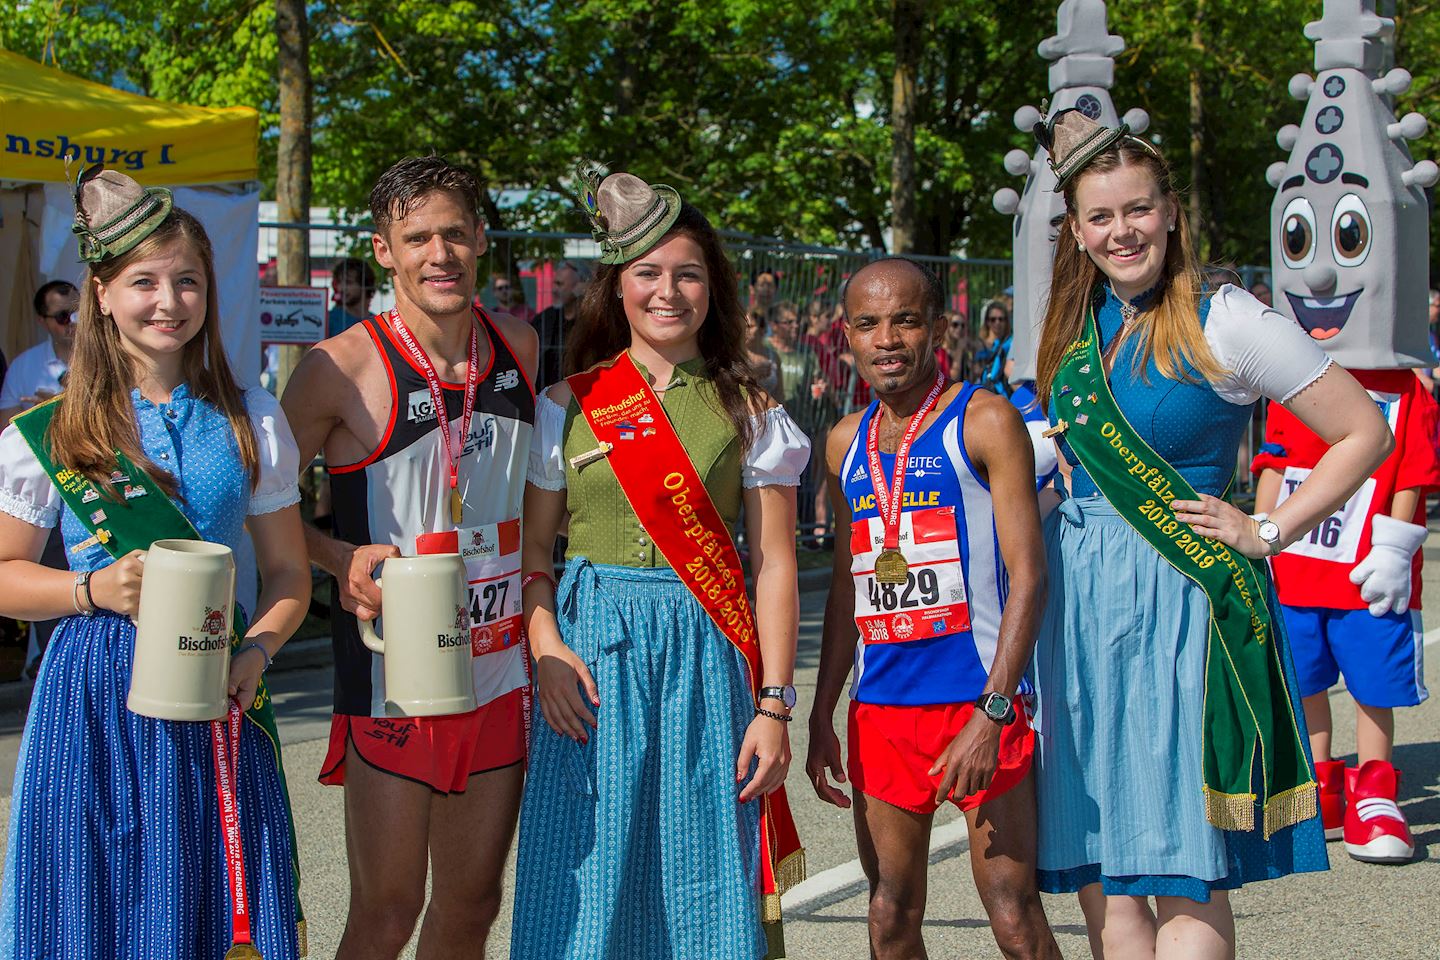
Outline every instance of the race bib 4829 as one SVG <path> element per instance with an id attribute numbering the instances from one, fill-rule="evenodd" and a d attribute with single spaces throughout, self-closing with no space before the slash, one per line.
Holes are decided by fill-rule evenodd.
<path id="1" fill-rule="evenodd" d="M 901 513 L 898 545 L 909 566 L 905 584 L 878 583 L 874 573 L 875 561 L 883 547 L 884 525 L 878 517 L 853 521 L 851 534 L 852 570 L 856 591 L 855 620 L 863 643 L 887 643 L 922 639 L 970 630 L 970 618 L 953 505 Z"/>

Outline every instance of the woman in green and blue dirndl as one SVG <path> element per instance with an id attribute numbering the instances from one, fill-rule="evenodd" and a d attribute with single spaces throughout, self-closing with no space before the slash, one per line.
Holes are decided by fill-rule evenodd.
<path id="1" fill-rule="evenodd" d="M 1037 723 L 1038 862 L 1041 890 L 1079 893 L 1096 956 L 1218 958 L 1234 956 L 1234 925 L 1226 891 L 1254 881 L 1327 868 L 1312 771 L 1289 652 L 1264 561 L 1339 506 L 1388 452 L 1388 431 L 1364 391 L 1292 322 L 1232 285 L 1202 292 L 1185 216 L 1164 161 L 1152 145 L 1069 110 L 1036 130 L 1047 149 L 1066 203 L 1039 352 L 1039 386 L 1062 456 L 1064 501 L 1046 525 L 1051 594 L 1035 654 L 1042 708 Z M 1330 451 L 1299 490 L 1271 517 L 1249 517 L 1225 499 L 1254 403 L 1263 395 L 1284 405 L 1331 443 Z"/>
<path id="2" fill-rule="evenodd" d="M 778 953 L 779 895 L 803 874 L 803 859 L 784 798 L 798 610 L 795 570 L 795 493 L 810 444 L 786 413 L 757 388 L 746 364 L 735 278 L 713 226 L 670 188 L 618 172 L 603 179 L 583 173 L 585 203 L 603 245 L 602 265 L 585 297 L 567 360 L 571 375 L 539 397 L 526 496 L 523 593 L 539 698 L 521 817 L 511 954 L 512 960 L 656 960 L 697 957 L 751 960 Z M 731 535 L 743 502 L 757 603 L 752 610 Z M 556 586 L 550 577 L 553 541 L 569 517 L 565 575 Z"/>

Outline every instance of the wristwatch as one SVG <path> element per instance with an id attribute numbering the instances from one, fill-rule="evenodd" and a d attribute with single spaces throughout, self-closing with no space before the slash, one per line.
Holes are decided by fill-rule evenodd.
<path id="1" fill-rule="evenodd" d="M 796 688 L 792 685 L 787 684 L 782 686 L 767 686 L 760 688 L 758 700 L 773 699 L 780 701 L 786 709 L 793 709 L 797 702 Z"/>
<path id="2" fill-rule="evenodd" d="M 1008 726 L 1018 718 L 1011 698 L 997 692 L 990 692 L 977 699 L 976 706 L 989 719 L 1003 726 Z"/>
<path id="3" fill-rule="evenodd" d="M 1280 531 L 1279 526 L 1268 518 L 1268 514 L 1262 513 L 1256 513 L 1250 518 L 1257 522 L 1257 535 L 1267 546 L 1267 555 L 1274 556 L 1281 552 Z"/>

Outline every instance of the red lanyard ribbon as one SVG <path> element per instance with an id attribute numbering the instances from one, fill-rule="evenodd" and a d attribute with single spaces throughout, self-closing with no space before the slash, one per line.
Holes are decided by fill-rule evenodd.
<path id="1" fill-rule="evenodd" d="M 883 549 L 898 550 L 901 507 L 909 452 L 922 421 L 935 406 L 945 386 L 946 380 L 944 373 L 939 371 L 933 386 L 909 421 L 896 450 L 892 485 L 888 489 L 880 459 L 878 437 L 882 408 L 878 406 L 870 421 L 867 440 L 867 457 L 878 510 L 884 529 Z"/>
<path id="2" fill-rule="evenodd" d="M 427 382 L 444 447 L 449 470 L 448 479 L 453 513 L 458 514 L 459 495 L 458 488 L 458 467 L 470 429 L 479 379 L 478 348 L 478 333 L 473 321 L 471 325 L 466 382 L 458 445 L 452 445 L 447 412 L 439 377 L 431 360 L 405 325 L 397 309 L 392 309 L 390 314 L 392 325 L 411 358 L 420 369 Z M 456 514 L 452 519 L 457 525 L 462 521 Z"/>
<path id="3" fill-rule="evenodd" d="M 253 945 L 236 791 L 242 715 L 237 702 L 231 699 L 226 720 L 211 721 L 211 737 L 222 831 L 230 885 L 232 912 L 232 942 L 237 945 Z"/>

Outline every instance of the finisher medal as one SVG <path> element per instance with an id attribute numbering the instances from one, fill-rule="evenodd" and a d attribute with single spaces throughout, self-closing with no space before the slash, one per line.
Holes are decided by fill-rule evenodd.
<path id="1" fill-rule="evenodd" d="M 467 357 L 467 372 L 458 442 L 452 445 L 448 418 L 440 379 L 432 362 L 412 334 L 395 307 L 390 314 L 391 324 L 412 360 L 424 375 L 430 393 L 432 405 L 448 466 L 449 504 L 452 522 L 458 530 L 463 520 L 463 500 L 459 490 L 459 463 L 464 453 L 474 409 L 479 376 L 477 329 L 472 322 Z"/>
<path id="2" fill-rule="evenodd" d="M 232 918 L 232 944 L 225 953 L 225 960 L 264 960 L 254 944 L 251 929 L 251 914 L 246 883 L 237 795 L 242 715 L 237 702 L 231 699 L 225 720 L 211 721 L 211 741 L 215 769 L 220 822 L 226 858 Z"/>
<path id="3" fill-rule="evenodd" d="M 871 417 L 867 439 L 867 458 L 878 511 L 884 528 L 883 547 L 875 562 L 875 581 L 882 584 L 905 584 L 908 579 L 908 564 L 899 548 L 900 517 L 909 451 L 922 422 L 935 406 L 945 386 L 945 374 L 939 371 L 933 386 L 910 419 L 896 449 L 893 481 L 888 487 L 881 464 L 878 441 L 880 409 Z"/>
<path id="4" fill-rule="evenodd" d="M 908 577 L 908 564 L 903 555 L 898 549 L 885 549 L 877 557 L 874 567 L 876 582 L 886 584 L 905 584 Z"/>

